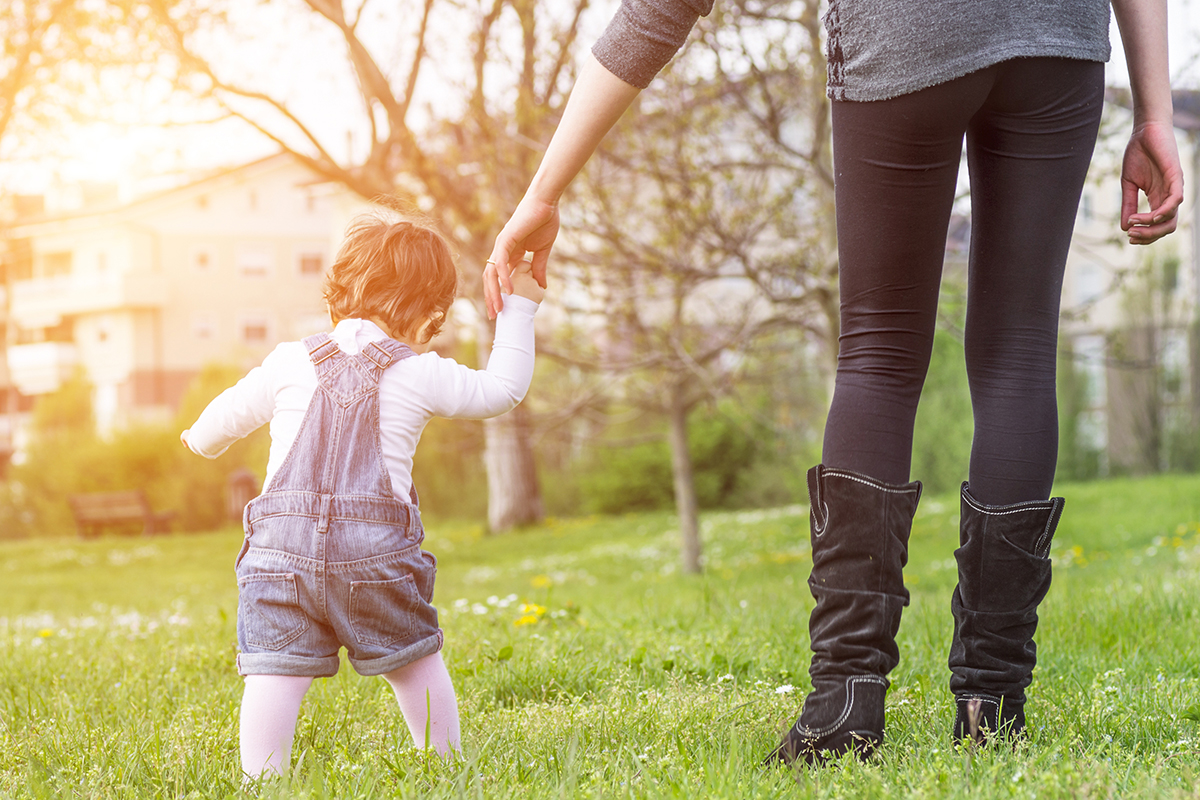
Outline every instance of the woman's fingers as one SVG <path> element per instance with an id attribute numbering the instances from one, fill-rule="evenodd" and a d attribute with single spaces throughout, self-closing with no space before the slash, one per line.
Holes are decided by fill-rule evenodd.
<path id="1" fill-rule="evenodd" d="M 1156 224 L 1135 224 L 1128 228 L 1127 232 L 1130 244 L 1140 245 L 1149 244 L 1175 231 L 1177 227 L 1177 220 L 1173 217 Z"/>
<path id="2" fill-rule="evenodd" d="M 503 308 L 503 293 L 512 293 L 511 272 L 509 261 L 512 250 L 512 245 L 503 232 L 497 239 L 491 256 L 486 263 L 483 275 L 485 301 L 489 318 L 494 319 Z"/>

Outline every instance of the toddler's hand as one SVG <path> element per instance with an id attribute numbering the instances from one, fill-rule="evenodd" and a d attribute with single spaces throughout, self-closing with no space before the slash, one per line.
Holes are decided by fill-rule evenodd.
<path id="1" fill-rule="evenodd" d="M 523 261 L 511 272 L 511 280 L 513 287 L 513 294 L 532 300 L 538 303 L 542 301 L 546 290 L 533 278 L 532 265 L 529 261 Z"/>
<path id="2" fill-rule="evenodd" d="M 182 431 L 180 435 L 180 440 L 184 447 L 191 450 L 190 446 L 188 443 L 188 434 L 190 433 L 190 429 Z"/>

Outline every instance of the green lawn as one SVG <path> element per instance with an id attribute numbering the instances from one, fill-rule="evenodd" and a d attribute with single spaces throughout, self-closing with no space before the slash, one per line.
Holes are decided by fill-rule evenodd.
<path id="1" fill-rule="evenodd" d="M 807 686 L 808 538 L 806 508 L 707 514 L 703 521 L 706 575 L 680 575 L 673 519 L 667 513 L 552 521 L 533 531 L 486 539 L 468 527 L 431 521 L 428 548 L 441 559 L 436 601 L 446 634 L 446 656 L 459 693 L 466 755 L 446 764 L 415 750 L 383 681 L 359 678 L 346 666 L 337 678 L 317 682 L 302 711 L 290 784 L 276 783 L 254 793 L 266 797 L 788 797 L 1200 797 L 1200 477 L 1173 476 L 1060 487 L 1069 502 L 1053 549 L 1057 568 L 1038 634 L 1040 661 L 1027 708 L 1032 736 L 1015 750 L 957 751 L 948 740 L 952 711 L 946 664 L 958 498 L 927 497 L 917 517 L 907 578 L 913 596 L 900 633 L 901 658 L 888 699 L 887 742 L 872 761 L 793 772 L 758 766 L 796 715 Z M 236 593 L 231 569 L 241 533 L 232 529 L 200 536 L 0 544 L 0 797 L 215 797 L 239 794 L 236 725 L 240 685 L 234 667 Z"/>

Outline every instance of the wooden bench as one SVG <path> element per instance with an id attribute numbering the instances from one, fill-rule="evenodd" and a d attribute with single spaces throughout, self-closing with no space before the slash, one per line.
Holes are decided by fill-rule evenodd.
<path id="1" fill-rule="evenodd" d="M 168 531 L 175 515 L 175 511 L 153 512 L 142 490 L 69 495 L 68 500 L 81 538 L 97 537 L 105 527 L 120 527 L 127 529 L 137 526 L 142 534 L 147 536 Z"/>

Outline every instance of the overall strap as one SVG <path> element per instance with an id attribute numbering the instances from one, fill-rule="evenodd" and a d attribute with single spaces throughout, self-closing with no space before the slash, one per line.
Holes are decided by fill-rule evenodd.
<path id="1" fill-rule="evenodd" d="M 416 355 L 414 351 L 407 345 L 389 338 L 371 342 L 361 350 L 359 357 L 367 360 L 372 365 L 382 371 L 399 361 Z"/>
<path id="2" fill-rule="evenodd" d="M 382 372 L 393 364 L 417 354 L 407 345 L 389 338 L 372 342 L 359 354 L 361 358 L 365 358 Z M 419 499 L 415 487 L 415 482 L 410 482 L 410 499 L 413 506 L 419 506 Z"/>
<path id="3" fill-rule="evenodd" d="M 328 333 L 322 332 L 305 338 L 302 342 L 319 375 L 325 369 L 321 365 L 330 359 L 335 359 L 334 363 L 341 360 L 342 352 L 336 343 Z"/>

